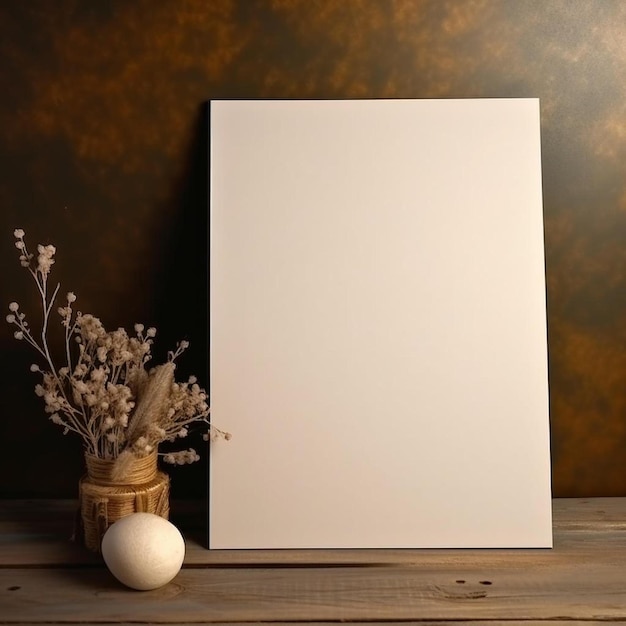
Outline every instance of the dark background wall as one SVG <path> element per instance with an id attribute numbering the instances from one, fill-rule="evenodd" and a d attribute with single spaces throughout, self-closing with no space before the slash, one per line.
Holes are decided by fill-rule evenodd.
<path id="1" fill-rule="evenodd" d="M 180 365 L 181 374 L 196 373 L 206 385 L 206 225 L 207 221 L 205 101 L 220 97 L 325 98 L 401 97 L 406 98 L 541 97 L 554 493 L 559 496 L 626 495 L 626 2 L 614 0 L 2 0 L 0 8 L 0 302 L 19 301 L 24 311 L 36 311 L 35 290 L 17 261 L 12 230 L 23 227 L 31 244 L 54 242 L 58 249 L 53 277 L 79 296 L 80 310 L 100 316 L 108 329 L 143 321 L 158 326 L 157 358 L 182 337 L 191 340 L 191 349 Z M 32 389 L 37 379 L 27 370 L 34 357 L 6 325 L 0 332 L 1 361 L 0 392 L 0 494 L 4 496 L 74 496 L 82 462 L 79 442 L 49 423 Z M 196 496 L 204 493 L 206 463 L 173 470 L 175 496 Z"/>

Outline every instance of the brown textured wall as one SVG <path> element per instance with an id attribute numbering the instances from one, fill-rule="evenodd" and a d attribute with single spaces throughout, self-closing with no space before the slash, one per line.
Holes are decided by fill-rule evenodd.
<path id="1" fill-rule="evenodd" d="M 162 351 L 182 336 L 191 339 L 192 349 L 180 367 L 206 380 L 206 240 L 206 125 L 203 102 L 215 97 L 412 97 L 541 97 L 549 323 L 553 481 L 555 495 L 626 495 L 626 3 L 616 0 L 59 0 L 4 0 L 0 5 L 0 223 L 1 301 L 18 300 L 25 308 L 36 303 L 15 259 L 12 230 L 20 225 L 32 241 L 54 242 L 59 249 L 54 275 L 79 295 L 82 310 L 98 313 L 109 328 L 140 321 L 158 325 Z M 48 423 L 34 394 L 28 366 L 32 358 L 6 328 L 0 334 L 2 365 L 0 403 L 0 495 L 73 496 L 81 464 L 79 444 Z M 205 466 L 175 470 L 174 491 L 181 496 L 203 494 Z"/>

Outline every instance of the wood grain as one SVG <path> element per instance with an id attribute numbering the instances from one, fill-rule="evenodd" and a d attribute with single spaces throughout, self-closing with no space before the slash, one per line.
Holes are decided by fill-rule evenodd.
<path id="1" fill-rule="evenodd" d="M 596 498 L 592 499 L 557 499 L 553 501 L 554 550 L 524 550 L 262 550 L 209 551 L 205 549 L 206 516 L 204 503 L 179 501 L 172 504 L 172 520 L 182 531 L 186 539 L 187 551 L 185 562 L 186 567 L 206 566 L 273 565 L 369 565 L 402 564 L 431 565 L 442 563 L 456 563 L 459 559 L 478 558 L 484 564 L 496 563 L 503 558 L 545 566 L 561 562 L 585 562 L 589 557 L 610 563 L 618 561 L 626 552 L 626 501 L 619 498 Z M 0 567 L 32 566 L 96 565 L 100 563 L 100 558 L 70 542 L 76 505 L 73 500 L 16 500 L 0 502 Z"/>
<path id="2" fill-rule="evenodd" d="M 626 619 L 626 592 L 621 567 L 595 563 L 541 567 L 516 563 L 513 559 L 503 559 L 500 564 L 487 567 L 472 556 L 455 564 L 415 567 L 409 566 L 375 567 L 233 568 L 184 569 L 170 585 L 158 590 L 138 594 L 123 588 L 102 568 L 44 570 L 38 569 L 5 569 L 0 572 L 0 600 L 4 620 L 42 622 L 114 622 L 118 620 L 140 620 L 158 623 L 233 621 L 257 622 L 274 621 L 346 621 L 365 620 L 386 621 L 409 620 L 527 619 L 607 620 Z"/>
<path id="3" fill-rule="evenodd" d="M 403 622 L 425 624 L 464 623 L 513 625 L 604 622 L 626 623 L 626 498 L 600 499 L 554 501 L 555 548 L 551 550 L 357 550 L 207 551 L 196 538 L 204 525 L 204 506 L 200 503 L 173 503 L 175 521 L 187 536 L 187 552 L 184 568 L 170 584 L 153 591 L 137 592 L 124 588 L 109 574 L 99 557 L 67 541 L 75 501 L 0 501 L 0 624 L 80 624 L 228 624 L 261 623 L 270 624 Z"/>

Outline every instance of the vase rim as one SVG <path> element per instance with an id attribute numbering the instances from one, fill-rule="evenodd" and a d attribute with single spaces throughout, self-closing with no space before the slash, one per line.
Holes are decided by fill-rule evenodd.
<path id="1" fill-rule="evenodd" d="M 129 463 L 123 476 L 114 478 L 113 471 L 116 459 L 103 459 L 94 455 L 85 453 L 85 458 L 87 473 L 88 477 L 96 483 L 106 485 L 133 485 L 147 483 L 155 478 L 157 471 L 157 452 L 154 450 L 145 456 L 133 458 Z"/>

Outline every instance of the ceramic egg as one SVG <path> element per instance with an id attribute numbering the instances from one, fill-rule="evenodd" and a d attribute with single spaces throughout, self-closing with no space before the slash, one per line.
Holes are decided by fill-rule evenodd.
<path id="1" fill-rule="evenodd" d="M 185 543 L 180 531 L 168 520 L 151 513 L 133 513 L 118 520 L 108 528 L 102 540 L 101 549 L 102 555 L 109 570 L 121 583 L 133 589 L 142 590 L 156 589 L 170 582 L 181 569 L 185 553 Z"/>

